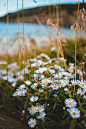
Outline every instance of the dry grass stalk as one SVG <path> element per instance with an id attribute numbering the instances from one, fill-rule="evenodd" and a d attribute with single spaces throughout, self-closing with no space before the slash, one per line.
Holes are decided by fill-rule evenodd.
<path id="1" fill-rule="evenodd" d="M 71 24 L 71 28 L 72 32 L 75 28 L 76 31 L 77 28 L 77 32 L 78 32 L 82 31 L 82 27 L 79 23 L 75 22 L 72 26 Z"/>
<path id="2" fill-rule="evenodd" d="M 61 4 L 60 5 L 60 10 L 61 16 L 62 26 L 63 30 L 62 30 L 64 34 L 64 28 L 63 21 L 63 17 L 62 13 Z"/>
<path id="3" fill-rule="evenodd" d="M 76 82 L 76 54 L 77 42 L 77 38 L 78 26 L 77 27 L 76 25 L 76 32 L 75 45 L 75 80 Z M 79 9 L 80 3 L 78 1 L 78 5 L 77 16 L 77 24 L 78 25 L 78 21 Z M 75 94 L 75 83 L 74 84 L 74 87 L 73 98 Z"/>
<path id="4" fill-rule="evenodd" d="M 23 26 L 23 45 L 24 51 L 23 49 L 23 54 L 24 66 L 25 68 L 25 57 L 26 51 L 25 53 L 25 48 L 24 35 L 24 17 L 23 4 L 23 0 L 22 1 L 22 14 Z M 25 69 L 24 71 L 24 78 L 25 76 Z"/>
<path id="5" fill-rule="evenodd" d="M 7 33 L 6 46 L 6 56 L 7 66 L 8 64 L 8 17 L 9 19 L 8 14 L 8 0 L 7 1 Z M 7 79 L 8 77 L 8 67 L 6 67 L 7 69 Z"/>
<path id="6" fill-rule="evenodd" d="M 51 20 L 53 19 L 48 19 L 47 22 L 47 26 L 49 26 L 55 29 L 57 33 L 57 38 L 56 36 L 57 44 L 57 56 L 59 61 L 59 57 L 60 53 L 61 55 L 64 59 L 64 56 L 62 46 L 61 41 L 63 38 L 63 37 L 59 31 L 59 19 L 58 6 L 56 6 L 56 10 L 57 18 L 57 23 L 56 24 Z M 65 67 L 66 70 L 66 65 L 64 61 Z M 58 65 L 59 65 L 59 64 L 58 63 Z"/>
<path id="7" fill-rule="evenodd" d="M 18 4 L 18 0 L 17 1 L 17 12 L 18 24 L 18 39 L 20 39 L 19 34 L 19 17 Z M 19 64 L 21 70 L 21 51 L 20 40 L 19 42 Z"/>
<path id="8" fill-rule="evenodd" d="M 84 21 L 86 21 L 86 11 L 83 6 L 83 9 L 80 10 L 79 15 L 79 20 Z"/>

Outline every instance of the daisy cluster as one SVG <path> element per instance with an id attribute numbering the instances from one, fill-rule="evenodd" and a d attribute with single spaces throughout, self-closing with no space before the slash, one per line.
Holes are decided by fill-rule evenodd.
<path id="1" fill-rule="evenodd" d="M 66 98 L 68 99 L 65 99 L 65 103 L 66 107 L 68 107 L 70 108 L 66 110 L 71 114 L 69 115 L 73 118 L 79 118 L 80 116 L 80 111 L 78 109 L 77 107 L 76 109 L 77 103 L 74 99 L 70 98 Z"/>
<path id="2" fill-rule="evenodd" d="M 82 117 L 81 116 L 81 109 L 83 104 L 86 103 L 86 81 L 81 79 L 74 80 L 75 77 L 74 72 L 74 68 L 75 68 L 73 63 L 69 63 L 68 68 L 69 69 L 65 69 L 64 64 L 67 60 L 62 57 L 58 58 L 52 58 L 52 59 L 47 55 L 43 53 L 41 53 L 41 54 L 36 57 L 38 58 L 31 59 L 21 63 L 24 64 L 25 67 L 20 71 L 20 69 L 16 62 L 13 63 L 7 66 L 9 70 L 7 75 L 7 71 L 3 69 L 1 70 L 0 71 L 0 76 L 4 81 L 8 81 L 12 86 L 13 87 L 15 87 L 16 89 L 16 90 L 13 95 L 13 97 L 24 96 L 22 97 L 26 98 L 25 102 L 24 109 L 22 112 L 23 116 L 24 114 L 28 120 L 28 123 L 29 127 L 33 128 L 39 124 L 40 122 L 44 122 L 47 120 L 45 120 L 48 116 L 48 109 L 54 112 L 59 106 L 63 107 L 65 105 L 66 109 L 67 107 L 67 111 L 70 115 L 70 119 L 72 117 L 73 119 Z M 77 74 L 79 78 L 82 78 L 83 77 L 83 73 L 81 70 L 77 69 Z M 17 89 L 16 86 L 16 85 L 19 80 L 22 84 L 21 83 Z M 73 91 L 74 91 L 74 84 L 76 88 L 75 90 L 75 94 Z M 73 98 L 73 93 L 74 93 L 74 97 Z M 81 100 L 82 98 L 82 102 L 80 102 Z M 74 98 L 76 96 L 77 96 L 75 99 Z M 79 109 L 77 108 L 80 107 Z M 51 105 L 51 109 L 50 107 Z"/>

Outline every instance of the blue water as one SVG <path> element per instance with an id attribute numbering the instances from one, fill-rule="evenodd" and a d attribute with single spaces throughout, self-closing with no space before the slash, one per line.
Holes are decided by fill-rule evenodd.
<path id="1" fill-rule="evenodd" d="M 40 36 L 52 35 L 56 35 L 56 33 L 54 29 L 50 28 L 45 25 L 41 26 L 37 24 L 24 23 L 24 36 L 28 36 L 35 37 L 39 36 L 42 37 Z M 8 37 L 11 37 L 13 38 L 18 35 L 16 34 L 18 31 L 18 23 L 9 23 L 8 26 Z M 5 37 L 6 37 L 7 25 L 5 22 L 0 22 L 0 36 Z M 71 28 L 63 28 L 65 29 L 61 28 L 60 27 L 60 32 L 66 36 L 70 36 L 70 37 L 75 35 L 75 31 L 73 32 L 69 29 Z M 19 23 L 19 29 L 20 35 L 22 38 L 23 34 L 23 24 L 21 23 Z"/>

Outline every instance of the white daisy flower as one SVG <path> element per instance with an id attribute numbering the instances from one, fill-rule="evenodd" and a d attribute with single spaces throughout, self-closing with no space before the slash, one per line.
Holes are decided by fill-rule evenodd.
<path id="1" fill-rule="evenodd" d="M 18 91 L 16 91 L 13 95 L 14 97 L 17 96 L 18 96 Z M 16 88 L 16 90 L 17 90 L 17 89 Z"/>
<path id="2" fill-rule="evenodd" d="M 54 84 L 50 86 L 53 90 L 55 90 L 59 89 L 59 85 L 58 84 Z"/>
<path id="3" fill-rule="evenodd" d="M 53 69 L 49 69 L 49 72 L 52 74 L 56 73 L 55 72 L 55 70 Z"/>
<path id="4" fill-rule="evenodd" d="M 41 58 L 40 54 L 39 56 L 38 54 L 37 58 Z"/>
<path id="5" fill-rule="evenodd" d="M 26 85 L 30 85 L 32 83 L 28 80 L 24 82 Z"/>
<path id="6" fill-rule="evenodd" d="M 57 94 L 52 95 L 55 97 L 57 97 Z"/>
<path id="7" fill-rule="evenodd" d="M 12 87 L 15 87 L 16 86 L 16 82 L 13 82 L 12 85 Z"/>
<path id="8" fill-rule="evenodd" d="M 39 105 L 38 107 L 37 105 L 38 111 L 39 113 L 40 111 L 40 113 L 44 111 L 45 109 L 43 105 Z"/>
<path id="9" fill-rule="evenodd" d="M 19 90 L 18 92 L 18 96 L 26 96 L 24 95 L 28 92 L 25 90 Z"/>
<path id="10" fill-rule="evenodd" d="M 7 76 L 2 76 L 3 80 L 7 80 Z"/>
<path id="11" fill-rule="evenodd" d="M 53 51 L 57 49 L 57 47 L 55 46 L 51 48 L 50 51 Z"/>
<path id="12" fill-rule="evenodd" d="M 71 74 L 70 77 L 72 79 L 74 79 L 75 75 L 76 74 Z"/>
<path id="13" fill-rule="evenodd" d="M 77 94 L 82 95 L 82 91 L 80 87 L 78 90 L 77 88 Z"/>
<path id="14" fill-rule="evenodd" d="M 30 99 L 31 102 L 34 102 L 38 100 L 38 96 L 32 96 Z"/>
<path id="15" fill-rule="evenodd" d="M 42 75 L 41 74 L 40 79 L 44 79 L 44 75 Z"/>
<path id="16" fill-rule="evenodd" d="M 45 88 L 46 84 L 47 85 L 49 81 L 49 79 L 43 79 L 42 81 L 41 79 L 41 84 L 42 88 Z"/>
<path id="17" fill-rule="evenodd" d="M 58 80 L 58 74 L 57 74 L 55 75 L 54 76 L 54 80 Z"/>
<path id="18" fill-rule="evenodd" d="M 37 107 L 32 107 L 29 109 L 29 113 L 32 115 L 36 113 L 37 111 Z"/>
<path id="19" fill-rule="evenodd" d="M 41 93 L 45 90 L 40 88 L 39 91 Z"/>
<path id="20" fill-rule="evenodd" d="M 43 70 L 38 69 L 34 71 L 36 72 L 35 73 L 39 74 L 43 73 Z"/>
<path id="21" fill-rule="evenodd" d="M 43 57 L 44 57 L 48 60 L 51 58 L 47 55 L 43 53 L 41 53 L 40 56 Z"/>
<path id="22" fill-rule="evenodd" d="M 25 84 L 23 84 L 19 86 L 19 89 L 22 90 L 26 87 Z"/>
<path id="23" fill-rule="evenodd" d="M 37 63 L 33 63 L 32 62 L 31 67 L 36 67 L 37 65 Z"/>
<path id="24" fill-rule="evenodd" d="M 18 80 L 24 80 L 24 79 L 23 75 L 19 75 L 21 76 L 18 76 Z"/>
<path id="25" fill-rule="evenodd" d="M 70 113 L 70 115 L 71 117 L 75 119 L 75 118 L 79 118 L 80 116 L 80 110 L 79 112 L 78 108 L 73 107 L 69 109 L 66 110 Z"/>
<path id="26" fill-rule="evenodd" d="M 53 84 L 54 82 L 54 81 L 50 79 L 49 82 L 49 83 Z"/>
<path id="27" fill-rule="evenodd" d="M 65 85 L 67 84 L 63 82 L 62 81 L 59 85 L 60 88 L 67 86 Z"/>
<path id="28" fill-rule="evenodd" d="M 69 90 L 68 88 L 64 88 L 64 90 L 65 92 Z"/>
<path id="29" fill-rule="evenodd" d="M 36 62 L 37 60 L 37 58 L 34 58 L 29 60 L 32 62 Z"/>
<path id="30" fill-rule="evenodd" d="M 8 78 L 8 82 L 13 83 L 14 82 L 14 78 L 10 77 Z"/>
<path id="31" fill-rule="evenodd" d="M 34 128 L 37 123 L 36 119 L 31 118 L 28 122 L 29 127 Z"/>
<path id="32" fill-rule="evenodd" d="M 72 81 L 71 79 L 71 84 L 73 85 L 77 85 L 77 81 L 73 79 Z"/>
<path id="33" fill-rule="evenodd" d="M 54 68 L 58 70 L 59 68 L 60 70 L 61 66 L 55 64 L 54 67 Z"/>
<path id="34" fill-rule="evenodd" d="M 69 77 L 65 76 L 67 77 L 64 77 L 65 80 L 69 80 Z"/>
<path id="35" fill-rule="evenodd" d="M 36 88 L 38 84 L 36 83 L 34 83 L 31 87 L 32 89 Z"/>
<path id="36" fill-rule="evenodd" d="M 37 74 L 33 74 L 34 79 L 35 78 L 38 78 L 38 75 Z"/>
<path id="37" fill-rule="evenodd" d="M 83 99 L 86 99 L 86 95 L 85 96 L 84 94 Z"/>
<path id="38" fill-rule="evenodd" d="M 74 99 L 70 98 L 65 99 L 65 102 L 64 102 L 66 106 L 67 107 L 71 108 L 72 107 L 76 107 L 77 103 Z"/>
<path id="39" fill-rule="evenodd" d="M 61 80 L 59 81 L 65 85 L 65 86 L 68 85 L 69 85 L 69 80 Z"/>
<path id="40" fill-rule="evenodd" d="M 82 88 L 85 89 L 86 87 L 86 81 L 84 80 L 85 81 L 82 80 L 80 81 L 78 81 L 78 85 Z"/>
<path id="41" fill-rule="evenodd" d="M 37 64 L 39 67 L 43 65 L 43 61 L 41 60 L 37 60 Z"/>
<path id="42" fill-rule="evenodd" d="M 84 88 L 82 93 L 85 94 L 86 92 L 86 86 L 85 89 Z"/>
<path id="43" fill-rule="evenodd" d="M 47 113 L 44 112 L 40 113 L 37 117 L 37 119 L 41 119 L 44 120 L 44 118 L 46 114 Z"/>
<path id="44" fill-rule="evenodd" d="M 65 71 L 64 68 L 59 68 L 60 71 L 63 72 Z"/>

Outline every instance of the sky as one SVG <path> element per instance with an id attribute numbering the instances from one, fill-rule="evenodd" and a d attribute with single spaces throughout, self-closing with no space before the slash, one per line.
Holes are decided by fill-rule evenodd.
<path id="1" fill-rule="evenodd" d="M 22 8 L 22 1 L 23 1 L 23 8 L 25 9 L 30 8 L 43 6 L 48 5 L 52 5 L 59 4 L 60 1 L 60 4 L 73 4 L 78 3 L 79 0 L 23 0 L 18 0 L 18 10 L 21 10 Z M 8 12 L 13 13 L 11 12 L 16 12 L 17 10 L 17 0 L 8 0 Z M 4 16 L 7 12 L 7 0 L 0 0 L 0 17 Z M 81 3 L 83 0 L 80 0 Z M 85 2 L 86 4 L 86 0 L 84 0 Z M 35 1 L 37 2 L 34 2 Z"/>

